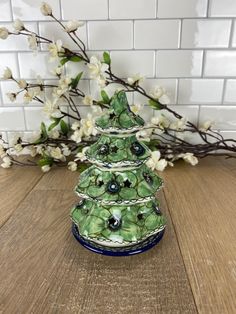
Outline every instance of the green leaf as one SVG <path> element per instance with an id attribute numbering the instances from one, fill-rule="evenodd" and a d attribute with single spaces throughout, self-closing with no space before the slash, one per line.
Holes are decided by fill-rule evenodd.
<path id="1" fill-rule="evenodd" d="M 50 156 L 46 156 L 42 158 L 36 163 L 41 167 L 47 165 L 51 166 L 53 163 L 53 158 L 49 157 Z"/>
<path id="2" fill-rule="evenodd" d="M 76 88 L 83 74 L 83 72 L 81 72 L 74 78 L 73 78 L 70 84 L 70 85 L 74 90 Z"/>
<path id="3" fill-rule="evenodd" d="M 40 127 L 41 133 L 39 138 L 32 143 L 36 145 L 44 142 L 48 139 L 48 136 L 46 126 L 44 122 L 42 122 Z"/>
<path id="4" fill-rule="evenodd" d="M 79 163 L 77 167 L 77 170 L 80 172 L 82 172 L 88 168 L 89 168 L 90 165 L 87 163 Z"/>
<path id="5" fill-rule="evenodd" d="M 60 61 L 60 64 L 63 65 L 69 61 L 76 62 L 81 62 L 83 59 L 81 57 L 77 56 L 69 56 L 64 58 L 63 57 Z"/>
<path id="6" fill-rule="evenodd" d="M 110 99 L 106 92 L 104 91 L 106 90 L 101 90 L 101 95 L 102 99 L 105 104 L 109 104 L 110 103 Z"/>
<path id="7" fill-rule="evenodd" d="M 103 58 L 104 62 L 105 63 L 109 65 L 111 64 L 111 60 L 110 55 L 108 52 L 104 52 L 103 54 Z"/>
<path id="8" fill-rule="evenodd" d="M 43 122 L 42 121 L 41 125 L 40 129 L 41 127 L 41 133 L 43 138 L 47 138 L 48 136 L 45 123 Z"/>
<path id="9" fill-rule="evenodd" d="M 60 64 L 63 65 L 69 61 L 70 60 L 66 57 L 60 60 Z"/>
<path id="10" fill-rule="evenodd" d="M 151 139 L 150 141 L 145 143 L 152 151 L 155 151 L 157 149 L 157 145 L 161 142 L 159 140 L 155 139 Z"/>
<path id="11" fill-rule="evenodd" d="M 54 121 L 48 128 L 48 130 L 49 132 L 58 125 L 61 119 L 62 118 L 53 118 L 53 122 Z"/>
<path id="12" fill-rule="evenodd" d="M 153 109 L 158 110 L 162 109 L 162 107 L 158 100 L 155 101 L 150 99 L 149 102 L 149 104 Z"/>
<path id="13" fill-rule="evenodd" d="M 69 56 L 69 61 L 76 62 L 81 62 L 83 59 L 81 57 L 77 56 L 71 56 L 70 58 Z"/>
<path id="14" fill-rule="evenodd" d="M 61 120 L 60 123 L 61 130 L 64 135 L 67 135 L 69 131 L 69 127 L 67 123 L 63 120 Z"/>

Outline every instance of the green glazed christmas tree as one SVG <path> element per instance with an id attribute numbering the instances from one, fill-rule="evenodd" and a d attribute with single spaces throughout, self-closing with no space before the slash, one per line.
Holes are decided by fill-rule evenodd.
<path id="1" fill-rule="evenodd" d="M 71 210 L 71 216 L 73 223 L 73 233 L 77 240 L 87 248 L 98 253 L 109 255 L 129 255 L 142 252 L 152 247 L 162 238 L 165 227 L 165 220 L 159 208 L 159 202 L 154 196 L 163 184 L 162 179 L 149 169 L 145 163 L 150 157 L 150 149 L 137 139 L 135 133 L 144 127 L 144 122 L 142 118 L 131 111 L 124 91 L 120 91 L 115 94 L 111 100 L 110 107 L 107 112 L 96 120 L 96 127 L 102 134 L 96 143 L 91 146 L 86 152 L 86 157 L 93 165 L 81 173 L 78 184 L 74 190 L 82 200 Z"/>

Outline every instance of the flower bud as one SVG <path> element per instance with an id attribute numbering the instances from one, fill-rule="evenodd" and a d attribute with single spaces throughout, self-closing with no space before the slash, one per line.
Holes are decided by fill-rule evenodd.
<path id="1" fill-rule="evenodd" d="M 0 38 L 3 39 L 7 39 L 8 35 L 9 37 L 9 32 L 7 28 L 5 27 L 0 27 Z"/>
<path id="2" fill-rule="evenodd" d="M 9 79 L 13 78 L 12 77 L 12 72 L 10 68 L 8 67 L 6 67 L 4 71 L 3 76 L 2 78 L 6 80 Z"/>
<path id="3" fill-rule="evenodd" d="M 50 5 L 45 2 L 43 2 L 40 9 L 42 14 L 45 16 L 49 16 L 52 15 L 52 9 Z"/>
<path id="4" fill-rule="evenodd" d="M 14 22 L 13 26 L 16 32 L 19 32 L 25 29 L 23 22 L 19 19 L 16 19 Z"/>
<path id="5" fill-rule="evenodd" d="M 79 21 L 75 20 L 74 20 L 67 22 L 67 24 L 65 26 L 66 33 L 67 31 L 68 33 L 76 31 L 78 28 L 84 25 L 84 22 Z"/>

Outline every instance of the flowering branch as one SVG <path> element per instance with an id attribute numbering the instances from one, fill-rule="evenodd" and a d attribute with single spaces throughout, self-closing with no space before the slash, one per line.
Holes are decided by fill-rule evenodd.
<path id="1" fill-rule="evenodd" d="M 146 97 L 149 105 L 159 113 L 158 117 L 153 117 L 146 127 L 137 133 L 137 138 L 147 144 L 153 152 L 148 165 L 151 169 L 163 170 L 168 165 L 172 166 L 176 160 L 182 159 L 193 165 L 198 164 L 198 158 L 202 158 L 214 153 L 228 157 L 235 157 L 236 143 L 235 139 L 224 139 L 220 133 L 213 130 L 213 122 L 207 121 L 200 128 L 169 107 L 169 98 L 164 88 L 156 86 L 150 94 L 141 86 L 144 78 L 137 74 L 126 79 L 121 78 L 113 72 L 111 59 L 108 52 L 104 52 L 102 61 L 94 56 L 89 58 L 85 44 L 77 34 L 77 30 L 85 24 L 76 20 L 70 21 L 64 24 L 54 16 L 52 9 L 49 4 L 43 2 L 40 9 L 42 14 L 50 17 L 60 25 L 62 29 L 79 49 L 75 51 L 70 49 L 59 40 L 55 42 L 26 28 L 22 21 L 18 19 L 13 23 L 14 31 L 10 31 L 4 27 L 0 27 L 0 39 L 6 39 L 10 36 L 17 36 L 22 35 L 28 39 L 29 47 L 36 52 L 42 43 L 47 45 L 51 61 L 58 61 L 58 65 L 53 73 L 57 78 L 58 84 L 45 84 L 39 76 L 36 83 L 27 82 L 23 79 L 17 80 L 9 68 L 5 69 L 3 77 L 16 83 L 19 88 L 18 92 L 11 92 L 7 94 L 12 103 L 23 93 L 23 100 L 27 104 L 34 100 L 43 105 L 42 112 L 51 119 L 51 123 L 48 127 L 42 122 L 40 130 L 34 137 L 28 140 L 23 139 L 24 136 L 17 136 L 9 143 L 0 136 L 0 156 L 3 160 L 2 167 L 7 168 L 13 164 L 22 165 L 39 165 L 43 171 L 49 171 L 54 164 L 59 165 L 67 164 L 70 170 L 75 171 L 80 163 L 85 161 L 85 154 L 86 146 L 96 142 L 98 133 L 95 127 L 95 118 L 105 110 L 109 109 L 111 100 L 105 90 L 108 85 L 117 84 L 126 92 L 134 92 Z M 81 62 L 89 69 L 91 79 L 96 80 L 101 89 L 101 100 L 93 99 L 91 95 L 86 95 L 80 87 L 80 83 L 84 72 L 79 73 L 74 77 L 65 76 L 65 64 Z M 23 152 L 29 154 L 36 159 L 25 162 L 18 161 L 15 156 Z M 92 113 L 88 113 L 86 118 L 81 117 L 80 104 L 90 106 Z M 188 134 L 193 134 L 199 136 L 199 144 L 193 144 Z M 136 113 L 140 112 L 141 106 L 132 105 L 131 110 Z M 48 89 L 52 91 L 52 98 L 46 97 Z M 77 159 L 71 160 L 75 154 Z M 172 118 L 166 117 L 165 112 Z M 15 155 L 9 153 L 13 151 Z"/>

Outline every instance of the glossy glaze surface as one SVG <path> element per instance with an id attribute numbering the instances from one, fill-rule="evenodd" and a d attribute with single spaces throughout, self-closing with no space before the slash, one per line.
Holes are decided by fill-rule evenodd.
<path id="1" fill-rule="evenodd" d="M 145 162 L 150 156 L 150 149 L 139 141 L 132 132 L 134 128 L 141 129 L 145 121 L 131 111 L 124 90 L 115 93 L 111 100 L 108 112 L 96 120 L 96 126 L 102 128 L 104 133 L 100 137 L 85 153 L 86 158 L 94 165 L 81 173 L 75 191 L 82 200 L 71 210 L 71 217 L 74 225 L 72 230 L 77 240 L 86 247 L 98 253 L 109 254 L 108 246 L 112 251 L 112 255 L 128 254 L 132 252 L 144 251 L 159 241 L 159 234 L 165 229 L 165 219 L 161 213 L 159 203 L 155 198 L 155 193 L 163 186 L 163 180 L 146 166 Z"/>

